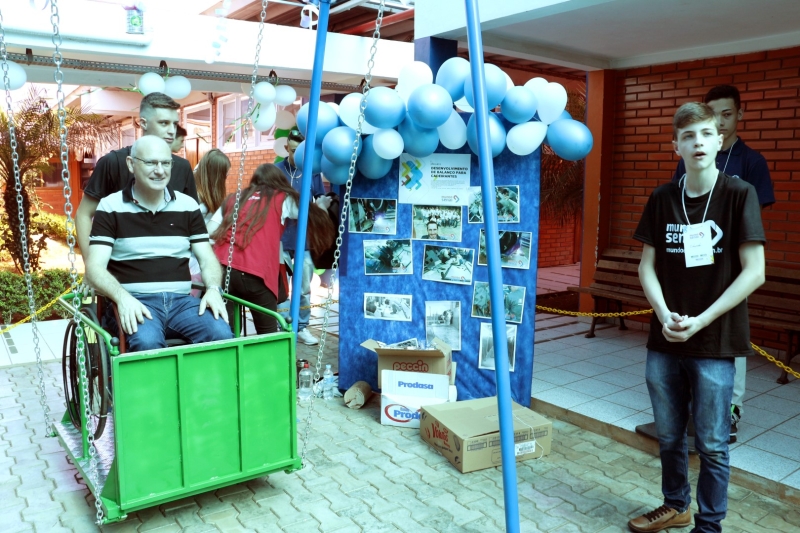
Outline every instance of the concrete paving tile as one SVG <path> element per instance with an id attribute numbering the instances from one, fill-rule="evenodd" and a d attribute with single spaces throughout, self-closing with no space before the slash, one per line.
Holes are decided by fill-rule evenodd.
<path id="1" fill-rule="evenodd" d="M 596 379 L 619 386 L 623 388 L 631 388 L 646 382 L 643 372 L 641 375 L 635 375 L 625 371 L 624 370 L 616 370 L 596 376 Z"/>
<path id="2" fill-rule="evenodd" d="M 747 424 L 751 424 L 766 429 L 771 429 L 793 418 L 792 416 L 778 413 L 768 409 L 762 409 L 751 405 L 746 407 L 745 408 L 744 419 Z"/>
<path id="3" fill-rule="evenodd" d="M 536 395 L 536 399 L 542 401 L 567 409 L 571 409 L 576 406 L 581 405 L 587 402 L 594 400 L 592 396 L 559 387 L 545 391 Z"/>
<path id="4" fill-rule="evenodd" d="M 640 425 L 650 423 L 654 421 L 653 415 L 645 412 L 637 412 L 637 413 L 613 422 L 614 425 L 632 432 L 635 432 L 636 427 Z"/>
<path id="5" fill-rule="evenodd" d="M 583 379 L 585 377 L 559 368 L 555 368 L 538 373 L 537 378 L 558 385 L 563 385 Z"/>
<path id="6" fill-rule="evenodd" d="M 614 403 L 601 399 L 593 399 L 570 409 L 574 412 L 585 415 L 597 420 L 608 423 L 613 423 L 624 418 L 630 417 L 637 412 L 636 410 Z"/>
<path id="7" fill-rule="evenodd" d="M 744 444 L 736 448 L 730 455 L 730 465 L 737 468 L 742 468 L 746 467 L 749 471 L 768 479 L 776 481 L 783 479 L 800 468 L 800 462 L 795 461 Z"/>
<path id="8" fill-rule="evenodd" d="M 639 392 L 631 389 L 626 389 L 603 397 L 603 400 L 623 406 L 636 411 L 641 411 L 651 406 L 650 398 L 649 394 Z"/>
<path id="9" fill-rule="evenodd" d="M 745 410 L 753 407 L 791 417 L 797 416 L 800 412 L 800 402 L 774 396 L 769 393 L 766 393 L 745 401 Z"/>
<path id="10" fill-rule="evenodd" d="M 592 362 L 583 360 L 561 366 L 560 369 L 566 371 L 576 374 L 583 377 L 592 377 L 609 371 L 609 368 Z"/>

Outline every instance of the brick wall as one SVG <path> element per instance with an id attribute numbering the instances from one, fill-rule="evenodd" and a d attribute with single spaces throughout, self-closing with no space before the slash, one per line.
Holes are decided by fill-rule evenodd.
<path id="1" fill-rule="evenodd" d="M 538 267 L 547 267 L 571 264 L 575 262 L 574 255 L 576 225 L 574 221 L 567 223 L 563 226 L 559 226 L 558 222 L 554 219 L 541 216 L 539 228 Z"/>
<path id="2" fill-rule="evenodd" d="M 672 134 L 671 119 L 678 106 L 689 101 L 701 101 L 708 89 L 719 84 L 733 84 L 740 89 L 745 112 L 739 127 L 739 135 L 751 147 L 761 152 L 767 160 L 775 190 L 776 203 L 762 212 L 767 239 L 766 256 L 768 265 L 800 269 L 800 47 L 618 71 L 617 75 L 611 210 L 609 241 L 612 247 L 637 249 L 641 246 L 632 236 L 648 196 L 653 188 L 671 179 L 678 160 L 671 147 Z M 752 340 L 785 349 L 784 339 L 775 332 L 754 331 Z"/>
<path id="3" fill-rule="evenodd" d="M 247 151 L 244 169 L 242 185 L 243 188 L 247 187 L 254 170 L 260 165 L 266 163 L 272 163 L 277 156 L 274 151 L 268 149 L 266 150 Z M 240 151 L 227 153 L 231 163 L 231 167 L 226 180 L 226 188 L 229 193 L 235 193 L 237 186 L 237 181 L 239 169 L 241 153 Z"/>

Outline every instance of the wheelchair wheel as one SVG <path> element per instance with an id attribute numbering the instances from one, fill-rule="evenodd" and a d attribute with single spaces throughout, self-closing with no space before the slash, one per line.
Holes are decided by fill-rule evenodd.
<path id="1" fill-rule="evenodd" d="M 95 429 L 94 438 L 99 439 L 104 431 L 111 401 L 110 378 L 109 370 L 110 364 L 108 352 L 102 338 L 89 328 L 83 328 L 86 364 L 86 372 L 88 380 L 88 399 L 90 415 L 94 421 Z M 62 359 L 62 371 L 68 416 L 77 429 L 81 429 L 80 396 L 80 389 L 76 331 L 77 325 L 71 321 L 65 333 L 64 348 Z M 80 311 L 93 321 L 98 322 L 96 314 L 88 308 Z"/>

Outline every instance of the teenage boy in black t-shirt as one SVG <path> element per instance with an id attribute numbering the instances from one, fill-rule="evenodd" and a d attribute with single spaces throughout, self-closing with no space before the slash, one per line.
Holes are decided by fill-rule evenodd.
<path id="1" fill-rule="evenodd" d="M 716 166 L 722 172 L 732 177 L 741 179 L 753 185 L 757 192 L 759 204 L 764 208 L 775 203 L 774 191 L 766 160 L 759 152 L 746 145 L 742 139 L 738 137 L 738 125 L 744 114 L 738 89 L 731 85 L 721 85 L 710 88 L 703 100 L 714 110 L 719 127 L 719 131 L 723 136 L 723 145 L 716 158 Z M 731 426 L 730 442 L 735 443 L 738 423 L 743 413 L 743 401 L 746 383 L 746 358 L 737 358 L 731 412 L 732 421 Z M 677 182 L 686 173 L 685 162 L 681 159 L 678 164 L 673 180 Z"/>
<path id="2" fill-rule="evenodd" d="M 702 462 L 697 487 L 698 512 L 695 516 L 695 532 L 719 532 L 726 513 L 729 472 L 728 440 L 730 425 L 730 407 L 734 374 L 734 358 L 751 354 L 746 297 L 764 282 L 764 235 L 756 191 L 749 183 L 720 173 L 714 162 L 723 142 L 713 109 L 706 104 L 688 102 L 677 111 L 673 121 L 675 150 L 686 162 L 686 178 L 658 187 L 650 196 L 633 238 L 644 243 L 639 273 L 645 293 L 654 310 L 647 347 L 646 378 L 659 439 L 664 505 L 628 522 L 630 529 L 637 532 L 650 532 L 690 525 L 691 488 L 689 483 L 686 431 L 690 408 L 696 430 L 695 444 Z"/>

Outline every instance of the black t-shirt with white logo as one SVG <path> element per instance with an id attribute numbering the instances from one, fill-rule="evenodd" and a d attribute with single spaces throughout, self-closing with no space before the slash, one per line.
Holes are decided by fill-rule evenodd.
<path id="1" fill-rule="evenodd" d="M 739 275 L 742 269 L 739 254 L 740 244 L 747 242 L 765 242 L 758 197 L 753 185 L 720 173 L 713 190 L 706 218 L 712 230 L 713 264 L 686 268 L 683 245 L 683 231 L 687 223 L 681 200 L 683 190 L 676 181 L 657 187 L 649 198 L 633 238 L 655 248 L 655 264 L 657 275 L 668 309 L 681 315 L 698 316 L 714 303 Z M 685 343 L 670 343 L 664 338 L 658 317 L 653 313 L 647 348 L 656 351 L 698 357 L 733 357 L 753 354 L 749 341 L 749 323 L 746 299 L 697 333 Z M 691 224 L 700 224 L 709 198 L 707 194 L 696 198 L 684 197 L 686 210 Z"/>

